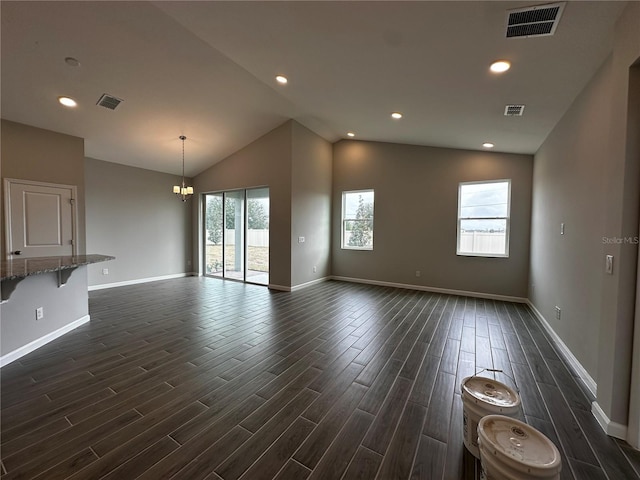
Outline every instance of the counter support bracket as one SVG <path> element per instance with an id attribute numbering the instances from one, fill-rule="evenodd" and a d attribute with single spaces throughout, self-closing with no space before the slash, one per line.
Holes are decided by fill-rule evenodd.
<path id="1" fill-rule="evenodd" d="M 17 286 L 23 278 L 16 278 L 12 279 L 2 280 L 1 284 L 1 303 L 4 303 L 8 301 L 11 295 Z"/>
<path id="2" fill-rule="evenodd" d="M 58 288 L 62 287 L 62 286 L 66 285 L 67 282 L 72 273 L 78 268 L 76 267 L 71 267 L 73 268 L 68 268 L 60 270 L 58 270 Z"/>

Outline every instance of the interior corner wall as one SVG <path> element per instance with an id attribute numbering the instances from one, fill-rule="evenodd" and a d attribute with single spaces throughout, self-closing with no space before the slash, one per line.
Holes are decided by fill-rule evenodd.
<path id="1" fill-rule="evenodd" d="M 617 22 L 612 53 L 574 102 L 535 155 L 534 166 L 530 290 L 530 300 L 597 384 L 597 403 L 610 421 L 624 426 L 627 421 L 637 257 L 638 244 L 624 240 L 638 235 L 638 209 L 640 205 L 638 173 L 640 159 L 629 154 L 627 147 L 627 114 L 629 87 L 629 68 L 640 56 L 640 3 L 630 2 Z M 608 253 L 614 256 L 613 275 L 605 275 L 605 257 Z M 554 311 L 556 305 L 562 309 L 561 321 L 556 321 Z M 560 236 L 560 222 L 565 223 L 565 235 Z"/>
<path id="2" fill-rule="evenodd" d="M 180 182 L 182 178 L 174 175 L 93 159 L 87 157 L 85 161 L 87 229 L 87 247 L 89 252 L 116 256 L 113 261 L 88 266 L 88 286 L 103 286 L 114 283 L 151 280 L 191 272 L 191 206 L 180 201 L 172 192 L 172 186 Z M 108 269 L 108 275 L 101 274 L 104 268 Z"/>
<path id="3" fill-rule="evenodd" d="M 291 215 L 292 129 L 293 121 L 290 120 L 194 177 L 193 182 L 195 193 L 192 200 L 192 216 L 194 224 L 193 257 L 198 272 L 203 273 L 200 253 L 203 245 L 201 220 L 202 212 L 200 204 L 204 193 L 208 193 L 256 187 L 269 187 L 270 196 L 269 255 L 269 284 L 276 287 L 291 288 Z"/>
<path id="4" fill-rule="evenodd" d="M 592 378 L 596 378 L 597 372 L 603 272 L 602 241 L 604 235 L 606 184 L 603 180 L 606 167 L 608 135 L 607 124 L 610 113 L 609 93 L 611 86 L 611 60 L 609 59 L 599 70 L 546 140 L 534 158 L 531 258 L 529 296 L 532 304 L 563 341 Z M 555 306 L 561 308 L 561 319 L 556 321 Z M 564 235 L 559 229 L 564 222 Z"/>
<path id="5" fill-rule="evenodd" d="M 533 156 L 348 140 L 334 144 L 333 191 L 332 269 L 335 276 L 431 288 L 447 289 L 491 295 L 525 298 L 527 294 Z M 492 180 L 511 179 L 511 209 L 510 254 L 508 258 L 456 256 L 458 187 L 460 182 Z M 373 251 L 343 250 L 340 243 L 342 191 L 375 189 Z"/>
<path id="6" fill-rule="evenodd" d="M 77 253 L 82 254 L 86 253 L 85 232 L 85 191 L 84 168 L 84 139 L 10 121 L 2 119 L 0 124 L 1 144 L 1 177 L 77 186 L 77 197 L 76 201 L 78 225 L 77 226 Z M 4 214 L 4 190 L 2 196 L 2 239 L 3 245 L 2 254 L 5 259 L 7 254 L 4 244 L 5 229 Z"/>
<path id="7" fill-rule="evenodd" d="M 634 155 L 629 143 L 628 119 L 630 67 L 640 59 L 640 2 L 629 2 L 616 24 L 612 60 L 611 117 L 608 125 L 610 138 L 605 180 L 607 184 L 605 236 L 624 239 L 638 236 L 640 204 L 640 158 Z M 634 311 L 638 243 L 623 241 L 604 245 L 604 254 L 614 255 L 614 275 L 606 275 L 603 281 L 602 305 L 599 343 L 598 386 L 597 403 L 612 422 L 622 425 L 627 425 L 629 402 Z"/>
<path id="8" fill-rule="evenodd" d="M 293 130 L 292 145 L 292 161 L 291 244 L 291 283 L 293 287 L 331 276 L 331 206 L 332 184 L 332 145 L 321 137 L 294 121 L 292 125 Z M 305 242 L 298 242 L 299 237 L 304 237 Z"/>
<path id="9" fill-rule="evenodd" d="M 637 271 L 635 314 L 631 378 L 629 420 L 627 440 L 631 445 L 640 450 L 640 258 L 638 258 Z M 629 120 L 627 128 L 628 138 L 628 155 L 640 158 L 640 58 L 630 70 L 629 99 Z M 640 175 L 637 182 L 640 183 Z"/>

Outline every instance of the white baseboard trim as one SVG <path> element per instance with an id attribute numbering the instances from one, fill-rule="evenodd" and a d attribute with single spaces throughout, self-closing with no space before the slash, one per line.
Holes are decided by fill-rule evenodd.
<path id="1" fill-rule="evenodd" d="M 90 285 L 88 288 L 89 291 L 99 290 L 118 287 L 158 281 L 185 277 L 195 275 L 191 272 L 186 272 L 188 273 L 175 274 L 153 277 L 149 277 L 145 278 L 112 283 L 95 285 Z"/>
<path id="2" fill-rule="evenodd" d="M 7 354 L 0 357 L 0 367 L 3 367 L 8 364 L 13 362 L 63 335 L 80 326 L 90 321 L 90 315 L 86 315 L 48 334 L 25 345 Z"/>
<path id="3" fill-rule="evenodd" d="M 268 283 L 268 288 L 272 290 L 283 291 L 288 292 L 292 291 L 291 287 L 287 286 L 284 286 L 270 283 L 269 285 Z"/>
<path id="4" fill-rule="evenodd" d="M 592 402 L 592 413 L 605 433 L 610 436 L 627 441 L 627 426 L 611 421 L 596 401 Z"/>
<path id="5" fill-rule="evenodd" d="M 580 377 L 585 385 L 595 398 L 597 395 L 597 384 L 587 371 L 573 354 L 569 348 L 556 333 L 544 317 L 529 299 L 527 302 L 530 307 L 547 332 L 551 337 L 560 350 L 565 360 L 573 367 Z"/>
<path id="6" fill-rule="evenodd" d="M 296 291 L 302 289 L 321 283 L 328 281 L 332 278 L 330 277 L 321 277 L 323 278 L 316 279 L 311 281 L 296 285 L 291 287 L 290 291 Z"/>
<path id="7" fill-rule="evenodd" d="M 339 276 L 330 276 L 332 280 L 342 281 L 355 283 L 359 283 L 407 289 L 454 295 L 475 297 L 476 298 L 482 298 L 521 303 L 526 303 L 528 300 L 522 297 L 509 296 L 470 291 L 456 290 L 425 286 L 381 281 Z"/>

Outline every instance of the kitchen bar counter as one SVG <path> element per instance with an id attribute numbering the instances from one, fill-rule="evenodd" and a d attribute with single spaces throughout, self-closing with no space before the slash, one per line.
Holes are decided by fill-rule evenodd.
<path id="1" fill-rule="evenodd" d="M 72 273 L 78 267 L 96 263 L 114 260 L 115 257 L 106 255 L 96 254 L 88 255 L 62 256 L 18 258 L 1 261 L 0 268 L 2 287 L 2 302 L 7 301 L 15 288 L 20 281 L 27 277 L 47 273 L 58 273 L 58 286 L 64 285 Z"/>

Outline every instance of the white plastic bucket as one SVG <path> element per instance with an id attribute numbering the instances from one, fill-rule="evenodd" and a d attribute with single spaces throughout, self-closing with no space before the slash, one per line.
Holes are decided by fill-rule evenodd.
<path id="1" fill-rule="evenodd" d="M 482 469 L 481 480 L 560 480 L 561 462 L 560 453 L 554 444 L 544 435 L 534 428 L 516 419 L 500 415 L 487 415 L 481 420 L 478 427 L 479 447 Z"/>
<path id="2" fill-rule="evenodd" d="M 463 408 L 463 431 L 464 445 L 476 458 L 480 458 L 477 429 L 480 421 L 485 415 L 499 414 L 511 417 L 517 416 L 520 411 L 521 405 L 520 397 L 516 391 L 504 384 L 490 378 L 474 376 L 464 378 L 461 385 Z"/>

